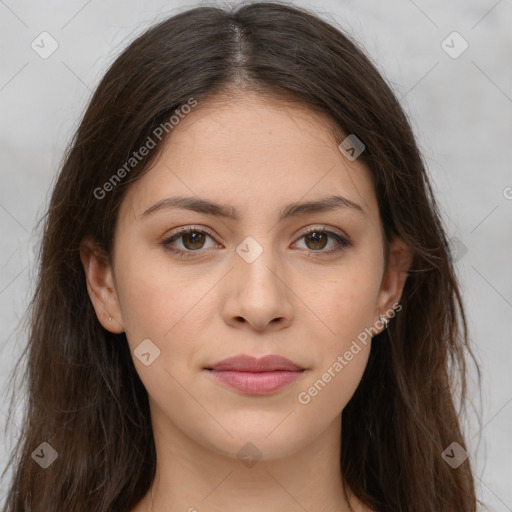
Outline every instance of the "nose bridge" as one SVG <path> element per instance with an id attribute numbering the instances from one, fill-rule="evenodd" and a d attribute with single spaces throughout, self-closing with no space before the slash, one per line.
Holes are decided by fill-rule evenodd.
<path id="1" fill-rule="evenodd" d="M 244 326 L 255 331 L 279 330 L 289 327 L 294 321 L 294 294 L 291 286 L 288 282 L 290 274 L 287 268 L 286 248 L 289 241 L 275 223 L 275 213 L 270 214 L 271 208 L 264 207 L 259 211 L 255 208 L 250 213 L 245 209 L 243 227 L 237 232 L 241 238 L 234 247 L 231 256 L 231 270 L 229 279 L 223 288 L 222 315 L 225 323 L 236 329 Z"/>
<path id="2" fill-rule="evenodd" d="M 246 280 L 249 280 L 251 284 L 261 285 L 266 288 L 274 281 L 279 281 L 276 276 L 280 264 L 275 256 L 276 252 L 272 246 L 272 235 L 258 237 L 248 236 L 241 241 L 236 248 L 236 252 L 239 259 L 236 266 L 240 272 L 237 271 L 237 275 L 247 284 Z M 267 293 L 275 290 L 275 285 L 266 290 Z"/>
<path id="3" fill-rule="evenodd" d="M 285 273 L 273 243 L 273 237 L 269 234 L 261 236 L 248 236 L 241 241 L 236 248 L 236 256 L 234 266 L 234 275 L 235 283 L 231 285 L 225 314 L 228 322 L 243 319 L 249 323 L 255 329 L 260 330 L 280 319 L 279 325 L 280 329 L 291 322 L 293 315 L 293 310 L 285 280 Z"/>

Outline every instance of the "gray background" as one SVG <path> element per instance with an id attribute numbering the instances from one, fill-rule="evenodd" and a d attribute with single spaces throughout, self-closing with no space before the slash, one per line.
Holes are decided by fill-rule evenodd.
<path id="1" fill-rule="evenodd" d="M 415 0 L 368 1 L 318 0 L 314 2 L 297 2 L 340 24 L 360 41 L 392 86 L 410 118 L 431 173 L 448 232 L 455 250 L 475 351 L 484 374 L 481 401 L 473 386 L 470 392 L 476 410 L 482 413 L 481 425 L 471 411 L 465 426 L 476 470 L 479 496 L 494 511 L 512 511 L 512 470 L 509 465 L 512 452 L 512 277 L 511 266 L 512 242 L 512 0 L 429 1 Z M 114 0 L 104 3 L 97 0 L 45 1 L 0 0 L 0 181 L 0 271 L 0 386 L 4 386 L 26 338 L 17 327 L 34 288 L 34 251 L 40 232 L 34 228 L 45 211 L 50 189 L 62 159 L 64 148 L 75 130 L 86 102 L 111 60 L 143 29 L 160 18 L 200 4 L 195 2 Z M 0 427 L 7 427 L 8 436 L 0 442 L 0 471 L 3 467 L 17 430 L 16 419 L 7 425 L 7 396 L 3 390 L 0 396 Z M 60 45 L 54 53 L 44 60 L 30 46 L 46 30 Z M 453 59 L 441 45 L 454 30 L 470 45 L 459 57 Z M 448 37 L 451 54 L 461 49 L 462 42 Z M 7 485 L 6 478 L 0 484 L 0 504 Z"/>

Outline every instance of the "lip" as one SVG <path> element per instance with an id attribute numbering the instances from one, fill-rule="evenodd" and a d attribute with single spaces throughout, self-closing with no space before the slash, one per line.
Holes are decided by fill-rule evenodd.
<path id="1" fill-rule="evenodd" d="M 203 369 L 219 381 L 228 386 L 250 395 L 265 395 L 283 388 L 299 378 L 306 369 L 292 361 L 277 355 L 269 355 L 259 358 L 243 355 L 227 358 Z"/>
<path id="2" fill-rule="evenodd" d="M 305 369 L 287 358 L 276 355 L 269 355 L 259 358 L 246 355 L 239 355 L 222 360 L 210 366 L 206 367 L 206 369 L 218 371 L 260 372 L 281 371 L 301 371 Z"/>

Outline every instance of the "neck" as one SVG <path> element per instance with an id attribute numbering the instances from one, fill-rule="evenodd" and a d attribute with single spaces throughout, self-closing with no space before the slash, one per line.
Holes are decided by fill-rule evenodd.
<path id="1" fill-rule="evenodd" d="M 176 511 L 199 512 L 223 512 L 243 510 L 247 512 L 281 512 L 301 510 L 323 512 L 350 512 L 349 500 L 343 490 L 339 456 L 341 444 L 341 416 L 337 417 L 321 435 L 295 452 L 284 457 L 269 460 L 263 456 L 260 461 L 254 447 L 254 453 L 247 447 L 248 457 L 236 458 L 199 444 L 161 416 L 162 412 L 152 403 L 152 417 L 157 459 L 156 475 L 150 491 L 132 512 L 172 512 Z"/>

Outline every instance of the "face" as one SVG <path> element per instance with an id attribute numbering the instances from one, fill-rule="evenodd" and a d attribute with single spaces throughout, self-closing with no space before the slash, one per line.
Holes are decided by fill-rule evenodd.
<path id="1" fill-rule="evenodd" d="M 303 106 L 273 102 L 253 96 L 240 96 L 235 99 L 200 104 L 178 123 L 155 165 L 129 189 L 121 205 L 115 235 L 112 267 L 102 263 L 83 245 L 82 256 L 88 279 L 88 289 L 100 321 L 110 332 L 125 332 L 137 371 L 149 395 L 154 430 L 175 432 L 202 446 L 233 457 L 248 442 L 253 442 L 267 459 L 287 456 L 321 435 L 337 419 L 358 386 L 368 359 L 371 343 L 368 333 L 383 330 L 379 318 L 390 313 L 402 290 L 406 274 L 395 265 L 405 248 L 398 239 L 391 244 L 390 268 L 384 269 L 383 231 L 370 172 L 359 160 L 349 161 L 337 147 L 323 118 Z M 265 375 L 242 371 L 237 366 L 215 367 L 220 360 L 243 355 L 258 358 L 272 354 L 288 359 L 299 368 L 294 372 L 278 361 Z M 195 209 L 190 201 L 178 207 L 169 200 L 178 196 L 219 205 Z M 300 204 L 321 202 L 333 197 L 329 204 L 300 208 Z"/>

